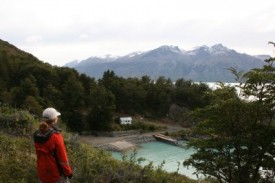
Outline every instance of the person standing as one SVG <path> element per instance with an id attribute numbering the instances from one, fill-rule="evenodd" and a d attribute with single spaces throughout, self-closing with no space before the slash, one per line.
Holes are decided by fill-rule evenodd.
<path id="1" fill-rule="evenodd" d="M 42 121 L 39 126 L 39 129 L 35 132 L 33 136 L 34 140 L 34 144 L 37 158 L 37 172 L 39 180 L 43 183 L 67 183 L 72 177 L 72 170 L 69 163 L 64 142 L 63 137 L 60 130 L 57 125 L 58 121 L 58 116 L 62 114 L 53 108 L 46 108 L 42 114 Z"/>

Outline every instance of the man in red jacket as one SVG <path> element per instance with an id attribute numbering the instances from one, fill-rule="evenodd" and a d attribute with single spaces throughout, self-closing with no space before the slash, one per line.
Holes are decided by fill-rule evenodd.
<path id="1" fill-rule="evenodd" d="M 61 131 L 57 126 L 58 118 L 61 114 L 53 108 L 48 108 L 43 111 L 43 119 L 40 124 L 39 129 L 34 134 L 34 139 L 35 147 L 37 158 L 37 171 L 39 179 L 42 183 L 67 183 L 72 177 L 72 171 L 70 166 L 68 160 L 66 149 Z"/>

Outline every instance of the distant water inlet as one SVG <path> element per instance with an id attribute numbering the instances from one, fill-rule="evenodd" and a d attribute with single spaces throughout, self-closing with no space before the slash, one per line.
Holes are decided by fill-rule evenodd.
<path id="1" fill-rule="evenodd" d="M 244 97 L 243 94 L 243 93 L 240 87 L 241 86 L 240 83 L 222 83 L 226 86 L 228 86 L 235 87 L 236 91 L 236 92 L 240 98 L 250 101 L 254 100 L 257 98 L 254 96 L 248 96 Z M 206 84 L 208 85 L 210 89 L 215 90 L 218 88 L 220 88 L 220 84 L 217 82 L 201 82 Z M 194 83 L 198 83 L 200 82 L 196 82 Z"/>
<path id="2" fill-rule="evenodd" d="M 153 142 L 151 142 L 139 144 L 139 148 L 137 150 L 137 158 L 141 158 L 139 157 L 145 158 L 145 161 L 140 164 L 142 165 L 146 165 L 150 162 L 153 162 L 153 165 L 156 167 L 161 165 L 164 160 L 165 162 L 163 169 L 169 172 L 176 172 L 178 168 L 178 163 L 179 165 L 179 169 L 178 173 L 185 175 L 193 179 L 197 179 L 196 175 L 193 174 L 195 170 L 195 169 L 191 167 L 187 168 L 183 166 L 183 161 L 190 157 L 190 155 L 194 153 L 195 151 L 194 149 L 190 149 L 186 150 L 186 149 L 165 143 L 157 141 Z M 120 160 L 122 159 L 122 154 L 118 152 L 112 152 L 113 157 Z M 129 157 L 133 151 L 128 151 L 127 154 Z M 181 143 L 186 145 L 186 142 Z"/>

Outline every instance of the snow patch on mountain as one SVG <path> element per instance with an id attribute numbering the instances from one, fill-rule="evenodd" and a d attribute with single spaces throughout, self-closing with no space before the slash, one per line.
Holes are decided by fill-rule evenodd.
<path id="1" fill-rule="evenodd" d="M 208 47 L 204 45 L 203 46 L 197 47 L 196 47 L 192 50 L 191 50 L 184 52 L 184 54 L 191 55 L 196 55 L 200 52 L 209 52 L 209 47 Z"/>
<path id="2" fill-rule="evenodd" d="M 168 52 L 181 53 L 181 51 L 178 46 L 171 46 L 165 45 L 160 47 L 157 49 L 164 51 L 164 52 Z"/>
<path id="3" fill-rule="evenodd" d="M 224 55 L 229 53 L 235 50 L 231 50 L 221 44 L 216 44 L 209 48 L 209 52 L 212 54 L 219 55 Z"/>
<path id="4" fill-rule="evenodd" d="M 129 58 L 137 56 L 142 54 L 143 53 L 145 52 L 140 51 L 134 52 L 133 52 L 125 56 Z"/>
<path id="5" fill-rule="evenodd" d="M 114 60 L 120 57 L 118 56 L 114 56 L 110 54 L 108 54 L 101 56 L 95 58 L 97 58 L 110 60 Z"/>
<path id="6" fill-rule="evenodd" d="M 184 54 L 191 55 L 197 55 L 199 53 L 205 53 L 215 55 L 223 55 L 228 54 L 232 52 L 234 52 L 234 50 L 229 49 L 221 44 L 216 44 L 211 47 L 209 47 L 205 45 L 197 47 L 196 47 L 192 50 L 183 52 Z"/>

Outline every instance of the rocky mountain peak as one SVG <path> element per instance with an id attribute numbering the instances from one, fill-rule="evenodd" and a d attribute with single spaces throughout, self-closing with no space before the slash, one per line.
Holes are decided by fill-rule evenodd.
<path id="1" fill-rule="evenodd" d="M 176 54 L 174 53 L 179 54 L 183 52 L 179 49 L 179 47 L 177 46 L 171 46 L 166 45 L 162 46 L 151 51 L 152 52 L 158 53 L 161 54 Z"/>
<path id="2" fill-rule="evenodd" d="M 73 67 L 80 72 L 99 79 L 107 69 L 112 70 L 118 75 L 124 77 L 140 77 L 145 75 L 149 76 L 153 79 L 156 79 L 160 76 L 168 77 L 173 80 L 181 78 L 188 79 L 195 81 L 216 82 L 216 81 L 231 82 L 235 82 L 233 75 L 225 68 L 238 67 L 238 69 L 245 72 L 253 68 L 260 68 L 265 63 L 258 57 L 256 57 L 245 54 L 239 53 L 220 44 L 216 44 L 210 47 L 204 45 L 188 51 L 182 51 L 176 46 L 171 46 L 165 45 L 149 51 L 136 53 L 137 52 L 115 59 L 110 62 L 109 59 L 88 59 L 80 62 Z"/>
<path id="3" fill-rule="evenodd" d="M 213 45 L 213 46 L 209 48 L 209 51 L 213 54 L 226 54 L 233 51 L 234 50 L 231 50 L 221 44 L 215 44 L 217 45 Z"/>

